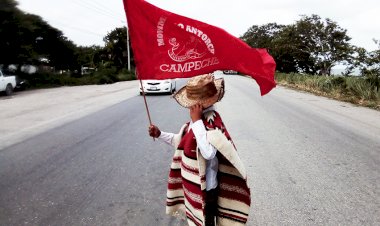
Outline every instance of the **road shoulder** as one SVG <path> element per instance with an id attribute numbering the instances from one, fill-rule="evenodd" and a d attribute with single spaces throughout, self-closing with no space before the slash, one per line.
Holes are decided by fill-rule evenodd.
<path id="1" fill-rule="evenodd" d="M 50 129 L 64 124 L 123 101 L 132 97 L 138 95 L 138 81 L 127 81 L 112 84 L 100 85 L 75 86 L 71 87 L 66 86 L 57 88 L 42 89 L 19 92 L 10 97 L 0 97 L 0 125 L 0 149 L 22 141 Z"/>

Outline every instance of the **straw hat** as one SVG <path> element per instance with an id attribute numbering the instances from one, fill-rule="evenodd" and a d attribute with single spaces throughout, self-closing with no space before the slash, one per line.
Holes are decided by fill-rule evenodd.
<path id="1" fill-rule="evenodd" d="M 180 105 L 186 108 L 188 108 L 198 103 L 202 104 L 203 108 L 207 108 L 219 101 L 223 98 L 224 94 L 224 79 L 222 78 L 218 79 L 214 79 L 214 76 L 211 74 L 203 74 L 205 75 L 200 75 L 189 79 L 186 85 L 179 90 L 173 96 Z"/>

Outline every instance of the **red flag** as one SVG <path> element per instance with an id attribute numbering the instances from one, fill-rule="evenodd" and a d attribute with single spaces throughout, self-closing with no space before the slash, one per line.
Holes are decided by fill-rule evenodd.
<path id="1" fill-rule="evenodd" d="M 252 48 L 241 40 L 231 35 L 222 29 L 205 23 L 182 16 L 161 9 L 143 0 L 124 0 L 124 6 L 127 18 L 130 37 L 139 79 L 154 79 L 183 78 L 212 72 L 216 70 L 234 70 L 250 76 L 255 79 L 260 87 L 261 95 L 264 95 L 277 85 L 274 80 L 274 74 L 276 65 L 272 57 L 267 53 L 266 49 L 258 49 Z"/>

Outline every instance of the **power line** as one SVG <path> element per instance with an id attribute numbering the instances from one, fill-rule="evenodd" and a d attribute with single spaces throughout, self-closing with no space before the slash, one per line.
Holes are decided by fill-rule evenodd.
<path id="1" fill-rule="evenodd" d="M 93 5 L 97 8 L 102 9 L 100 10 L 104 10 L 112 15 L 114 15 L 116 14 L 117 18 L 118 17 L 124 18 L 125 16 L 124 14 L 120 14 L 120 12 L 115 13 L 115 11 L 107 6 L 95 0 L 88 1 L 84 0 L 81 1 L 83 1 Z"/>
<path id="2" fill-rule="evenodd" d="M 120 15 L 120 13 L 113 13 L 110 9 L 110 8 L 100 3 L 93 0 L 95 2 L 92 3 L 87 0 L 76 0 L 72 1 L 68 1 L 67 3 L 72 3 L 68 5 L 73 9 L 78 7 L 79 6 L 80 8 L 84 8 L 88 11 L 96 14 L 102 16 L 106 17 L 106 19 L 117 21 L 120 23 L 120 26 L 125 26 L 126 22 L 126 20 L 125 16 L 121 17 L 114 15 Z M 48 18 L 50 19 L 48 20 L 60 26 L 78 31 L 85 34 L 99 37 L 103 38 L 108 34 L 100 34 L 87 29 L 82 27 L 74 26 L 68 23 L 64 23 L 60 21 L 69 21 L 74 18 L 67 16 L 62 16 L 57 20 Z"/>
<path id="3" fill-rule="evenodd" d="M 99 34 L 92 31 L 77 27 L 69 25 L 66 24 L 59 21 L 48 19 L 51 21 L 55 23 L 57 23 L 64 27 L 77 30 L 82 32 L 85 33 L 92 35 L 99 36 L 99 37 L 103 37 L 106 35 Z"/>
<path id="4" fill-rule="evenodd" d="M 124 21 L 119 18 L 117 18 L 111 13 L 106 12 L 102 10 L 102 9 L 92 5 L 88 4 L 84 4 L 83 2 L 79 1 L 74 1 L 73 3 L 85 8 L 89 10 L 97 13 L 112 19 L 115 20 L 120 21 Z"/>

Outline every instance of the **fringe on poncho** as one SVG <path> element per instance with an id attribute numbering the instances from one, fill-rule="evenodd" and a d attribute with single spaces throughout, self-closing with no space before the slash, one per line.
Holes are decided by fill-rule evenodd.
<path id="1" fill-rule="evenodd" d="M 187 130 L 188 124 L 185 124 L 174 138 L 174 141 L 176 149 L 171 164 L 168 182 L 166 213 L 176 216 L 185 216 L 189 225 L 193 225 L 200 226 L 204 224 L 204 214 L 206 187 L 206 161 L 202 156 L 198 150 L 194 134 L 191 129 L 188 133 Z M 245 225 L 248 219 L 250 204 L 250 191 L 247 182 L 247 177 L 245 169 L 237 153 L 234 145 L 219 115 L 216 111 L 208 111 L 203 116 L 203 121 L 206 127 L 207 133 L 207 140 L 218 150 L 217 157 L 219 161 L 218 176 L 219 193 L 218 198 L 218 204 L 217 225 L 224 226 L 236 226 Z"/>

